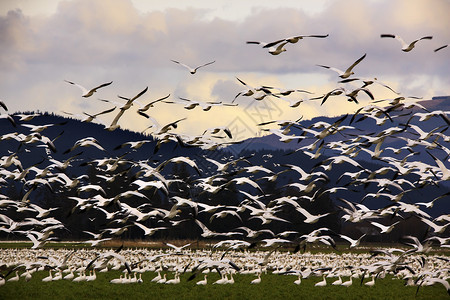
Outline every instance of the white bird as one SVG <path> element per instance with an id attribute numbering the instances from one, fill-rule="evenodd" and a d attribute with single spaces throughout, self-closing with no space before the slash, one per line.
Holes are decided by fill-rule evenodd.
<path id="1" fill-rule="evenodd" d="M 205 273 L 204 278 L 203 280 L 197 282 L 196 285 L 207 285 L 207 273 L 206 275 Z"/>
<path id="2" fill-rule="evenodd" d="M 18 273 L 17 269 L 15 272 L 15 276 L 8 279 L 7 281 L 10 282 L 15 282 L 19 281 L 20 278 L 18 274 Z"/>
<path id="3" fill-rule="evenodd" d="M 350 276 L 349 280 L 347 281 L 342 282 L 342 284 L 340 285 L 347 287 L 351 286 L 353 283 L 353 276 Z"/>
<path id="4" fill-rule="evenodd" d="M 444 163 L 435 156 L 429 152 L 427 150 L 427 152 L 435 161 L 437 165 L 440 169 L 442 173 L 441 178 L 442 181 L 446 181 L 450 180 L 450 171 L 444 164 Z"/>
<path id="5" fill-rule="evenodd" d="M 375 275 L 372 275 L 372 279 L 369 281 L 365 283 L 363 283 L 367 286 L 374 286 L 375 284 Z"/>
<path id="6" fill-rule="evenodd" d="M 222 277 L 214 282 L 213 284 L 217 284 L 221 285 L 229 283 L 228 282 L 228 278 L 226 274 L 222 274 Z"/>
<path id="7" fill-rule="evenodd" d="M 398 221 L 389 226 L 386 226 L 382 224 L 375 222 L 372 221 L 371 224 L 381 229 L 380 233 L 390 233 L 393 229 L 400 221 Z"/>
<path id="8" fill-rule="evenodd" d="M 294 284 L 299 285 L 301 284 L 301 274 L 299 274 L 298 277 L 294 282 Z"/>
<path id="9" fill-rule="evenodd" d="M 318 66 L 332 70 L 338 73 L 340 78 L 341 78 L 345 79 L 354 74 L 354 72 L 352 72 L 352 69 L 366 57 L 366 55 L 365 53 L 362 57 L 357 60 L 349 67 L 344 71 L 341 70 L 333 67 L 322 65 L 318 65 Z"/>
<path id="10" fill-rule="evenodd" d="M 326 279 L 326 275 L 323 275 L 323 280 L 316 283 L 314 286 L 319 287 L 323 287 L 327 285 Z"/>
<path id="11" fill-rule="evenodd" d="M 182 246 L 178 246 L 180 247 L 174 245 L 170 243 L 163 243 L 166 245 L 174 249 L 176 253 L 182 252 L 183 249 L 191 245 L 191 243 L 186 244 Z"/>
<path id="12" fill-rule="evenodd" d="M 364 234 L 361 236 L 356 240 L 353 239 L 345 235 L 341 234 L 339 236 L 344 239 L 348 241 L 349 243 L 350 241 L 350 246 L 348 247 L 353 248 L 359 246 L 361 239 L 365 236 L 367 235 L 365 234 Z"/>
<path id="13" fill-rule="evenodd" d="M 338 276 L 338 279 L 336 281 L 332 282 L 332 285 L 341 285 L 343 282 L 341 276 Z"/>
<path id="14" fill-rule="evenodd" d="M 51 269 L 49 272 L 49 276 L 43 278 L 42 281 L 43 282 L 49 282 L 53 280 L 53 275 L 52 277 Z"/>
<path id="15" fill-rule="evenodd" d="M 178 61 L 172 60 L 171 61 L 180 65 L 188 69 L 191 74 L 195 74 L 196 73 L 198 69 L 211 64 L 215 63 L 215 61 L 209 62 L 202 65 L 198 66 L 194 68 L 191 67 L 185 64 Z"/>
<path id="16" fill-rule="evenodd" d="M 270 47 L 268 50 L 269 53 L 273 55 L 278 55 L 282 53 L 283 52 L 288 51 L 283 47 L 289 42 L 284 42 L 280 44 L 275 48 L 276 47 Z"/>
<path id="17" fill-rule="evenodd" d="M 180 282 L 180 278 L 178 272 L 176 272 L 174 278 L 166 281 L 165 284 L 179 284 Z"/>
<path id="18" fill-rule="evenodd" d="M 415 46 L 416 43 L 421 40 L 427 39 L 431 40 L 432 38 L 432 36 L 426 36 L 415 40 L 409 44 L 406 43 L 400 36 L 392 34 L 381 34 L 380 37 L 383 38 L 394 38 L 398 40 L 401 43 L 402 47 L 402 51 L 407 52 L 411 51 Z"/>
<path id="19" fill-rule="evenodd" d="M 97 90 L 97 89 L 108 86 L 108 85 L 112 84 L 112 81 L 107 83 L 102 84 L 89 90 L 82 86 L 76 83 L 70 81 L 64 80 L 64 81 L 68 83 L 76 86 L 82 90 L 82 97 L 86 97 L 85 98 L 92 96 Z"/>
<path id="20" fill-rule="evenodd" d="M 261 273 L 259 272 L 258 271 L 257 278 L 252 280 L 250 283 L 251 284 L 260 284 L 261 282 Z"/>
<path id="21" fill-rule="evenodd" d="M 304 221 L 304 222 L 309 224 L 313 224 L 319 221 L 319 219 L 326 216 L 330 214 L 330 213 L 321 214 L 315 215 L 310 214 L 307 210 L 299 206 L 296 206 L 295 209 L 306 217 L 306 218 Z"/>
<path id="22" fill-rule="evenodd" d="M 121 284 L 123 281 L 123 275 L 121 274 L 119 278 L 117 278 L 110 280 L 110 283 L 115 284 Z"/>
<path id="23" fill-rule="evenodd" d="M 163 284 L 167 281 L 167 277 L 165 273 L 162 278 L 157 281 L 156 283 Z"/>
<path id="24" fill-rule="evenodd" d="M 127 98 L 119 96 L 119 98 L 127 100 L 127 101 L 124 105 L 119 108 L 120 110 L 119 112 L 113 120 L 109 127 L 105 129 L 112 131 L 118 128 L 119 127 L 118 122 L 119 120 L 125 112 L 127 110 L 132 106 L 134 101 L 145 93 L 147 92 L 148 88 L 147 86 L 143 91 L 139 92 L 137 95 L 132 98 Z"/>
<path id="25" fill-rule="evenodd" d="M 154 277 L 151 281 L 151 282 L 155 282 L 159 281 L 162 277 L 160 273 L 160 271 L 158 271 L 158 275 Z"/>

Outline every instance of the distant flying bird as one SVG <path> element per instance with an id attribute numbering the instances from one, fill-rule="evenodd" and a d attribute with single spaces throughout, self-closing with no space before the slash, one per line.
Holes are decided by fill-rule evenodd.
<path id="1" fill-rule="evenodd" d="M 245 43 L 250 44 L 257 44 L 262 45 L 263 48 L 268 48 L 268 52 L 273 55 L 277 55 L 287 50 L 283 47 L 289 42 L 282 39 L 274 42 L 265 43 L 267 42 L 252 41 L 248 41 Z"/>
<path id="2" fill-rule="evenodd" d="M 366 57 L 366 54 L 365 54 L 357 60 L 349 67 L 344 71 L 341 70 L 333 67 L 322 65 L 318 65 L 318 66 L 332 70 L 338 73 L 340 78 L 341 78 L 345 79 L 354 74 L 354 72 L 352 72 L 352 69 Z"/>
<path id="3" fill-rule="evenodd" d="M 70 84 L 74 85 L 78 87 L 82 90 L 82 97 L 86 97 L 85 98 L 92 96 L 97 90 L 97 89 L 108 86 L 108 85 L 112 84 L 113 81 L 106 83 L 100 85 L 89 90 L 82 86 L 76 83 L 70 81 L 64 80 L 66 82 Z"/>
<path id="4" fill-rule="evenodd" d="M 301 35 L 293 36 L 282 39 L 280 39 L 276 41 L 270 42 L 252 41 L 248 41 L 245 43 L 250 44 L 257 44 L 262 45 L 263 48 L 269 48 L 274 46 L 280 43 L 285 41 L 289 43 L 296 43 L 301 39 L 306 38 L 304 37 L 324 38 L 328 37 L 328 34 L 324 35 Z"/>
<path id="5" fill-rule="evenodd" d="M 195 74 L 196 73 L 198 69 L 211 64 L 215 63 L 215 61 L 209 62 L 205 64 L 198 66 L 194 68 L 191 67 L 185 64 L 178 61 L 172 60 L 171 61 L 180 65 L 188 69 L 191 74 Z"/>
<path id="6" fill-rule="evenodd" d="M 8 109 L 5 103 L 1 100 L 0 101 L 0 106 L 6 111 L 8 111 Z"/>
<path id="7" fill-rule="evenodd" d="M 284 39 L 286 41 L 290 43 L 296 43 L 301 39 L 302 39 L 306 37 L 323 38 L 325 38 L 329 36 L 328 34 L 324 35 L 301 35 L 289 37 Z"/>
<path id="8" fill-rule="evenodd" d="M 402 47 L 402 51 L 407 52 L 411 51 L 415 46 L 416 43 L 421 40 L 427 39 L 431 40 L 432 38 L 432 36 L 426 36 L 415 40 L 409 44 L 406 43 L 400 36 L 392 34 L 381 34 L 380 37 L 383 38 L 394 38 L 398 40 L 401 43 Z"/>
<path id="9" fill-rule="evenodd" d="M 441 50 L 449 46 L 448 45 L 447 43 L 446 45 L 444 45 L 435 49 L 434 52 L 440 51 Z"/>

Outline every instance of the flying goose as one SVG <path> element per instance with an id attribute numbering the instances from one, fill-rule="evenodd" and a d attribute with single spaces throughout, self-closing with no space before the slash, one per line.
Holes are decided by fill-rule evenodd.
<path id="1" fill-rule="evenodd" d="M 354 72 L 352 72 L 352 69 L 366 57 L 366 54 L 365 54 L 357 60 L 349 67 L 344 71 L 341 70 L 333 67 L 322 65 L 318 65 L 318 66 L 332 70 L 338 73 L 340 78 L 344 79 L 354 74 Z"/>
<path id="2" fill-rule="evenodd" d="M 426 36 L 415 40 L 408 44 L 398 35 L 390 34 L 381 34 L 380 37 L 383 38 L 394 38 L 398 40 L 401 43 L 402 47 L 402 51 L 407 52 L 411 51 L 415 46 L 416 43 L 421 40 L 427 39 L 431 40 L 432 38 L 432 36 Z M 436 50 L 440 50 L 439 48 Z"/>
<path id="3" fill-rule="evenodd" d="M 112 84 L 113 81 L 106 83 L 100 85 L 89 90 L 82 86 L 78 84 L 71 81 L 65 80 L 64 81 L 68 83 L 76 86 L 82 90 L 82 97 L 86 97 L 85 98 L 92 96 L 97 90 L 97 89 L 108 86 L 108 85 Z"/>
<path id="4" fill-rule="evenodd" d="M 188 69 L 191 74 L 195 74 L 199 68 L 201 68 L 211 64 L 215 63 L 215 61 L 212 61 L 196 67 L 194 68 L 191 67 L 185 64 L 178 61 L 172 60 L 171 61 L 180 65 Z"/>

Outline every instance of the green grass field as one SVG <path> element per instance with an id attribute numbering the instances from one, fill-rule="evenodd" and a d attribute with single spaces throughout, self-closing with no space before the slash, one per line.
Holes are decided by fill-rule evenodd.
<path id="1" fill-rule="evenodd" d="M 31 281 L 25 282 L 22 277 L 19 282 L 9 282 L 0 287 L 0 299 L 312 299 L 450 299 L 444 287 L 440 285 L 421 287 L 416 297 L 417 287 L 405 287 L 402 280 L 394 280 L 390 277 L 379 279 L 374 287 L 360 286 L 360 279 L 355 279 L 353 285 L 347 288 L 342 286 L 333 286 L 329 284 L 325 287 L 314 287 L 315 283 L 321 280 L 321 278 L 314 278 L 304 279 L 298 287 L 294 283 L 296 276 L 267 274 L 262 276 L 262 282 L 258 285 L 251 285 L 250 281 L 254 279 L 254 275 L 235 275 L 235 285 L 216 285 L 210 284 L 220 277 L 215 273 L 209 273 L 208 286 L 197 286 L 194 282 L 203 279 L 203 275 L 189 282 L 187 280 L 190 274 L 182 274 L 181 283 L 177 285 L 156 284 L 149 281 L 157 274 L 150 272 L 144 273 L 141 279 L 145 281 L 141 284 L 110 284 L 109 280 L 119 277 L 120 271 L 111 271 L 107 273 L 97 274 L 97 280 L 90 282 L 77 282 L 66 281 L 44 282 L 40 280 L 48 275 L 48 271 L 34 273 Z M 167 277 L 171 278 L 173 274 L 169 273 Z M 334 279 L 329 279 L 330 284 Z"/>

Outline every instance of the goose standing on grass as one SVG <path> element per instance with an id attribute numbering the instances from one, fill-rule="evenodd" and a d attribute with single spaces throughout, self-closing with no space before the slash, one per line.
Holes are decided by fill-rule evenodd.
<path id="1" fill-rule="evenodd" d="M 270 47 L 268 50 L 269 53 L 273 55 L 278 55 L 282 53 L 283 52 L 288 51 L 283 47 L 289 42 L 284 42 L 275 47 Z"/>
<path id="2" fill-rule="evenodd" d="M 222 274 L 221 278 L 215 281 L 213 284 L 221 284 L 219 285 L 227 284 L 228 282 L 228 278 L 226 274 L 224 274 L 226 273 Z"/>
<path id="3" fill-rule="evenodd" d="M 259 271 L 257 274 L 257 278 L 252 280 L 250 283 L 251 284 L 260 284 L 261 282 L 261 274 Z"/>
<path id="4" fill-rule="evenodd" d="M 215 63 L 215 61 L 209 62 L 202 65 L 198 66 L 194 68 L 191 67 L 185 64 L 178 61 L 172 60 L 171 61 L 180 65 L 184 67 L 189 70 L 190 74 L 195 74 L 199 68 L 206 67 L 204 66 L 210 65 L 214 63 Z"/>
<path id="5" fill-rule="evenodd" d="M 53 276 L 52 275 L 51 270 L 49 270 L 49 276 L 43 278 L 42 281 L 43 282 L 49 282 L 53 280 Z"/>
<path id="6" fill-rule="evenodd" d="M 167 281 L 167 277 L 165 273 L 162 278 L 157 281 L 157 283 L 162 284 L 163 284 Z"/>
<path id="7" fill-rule="evenodd" d="M 204 277 L 204 279 L 200 281 L 197 282 L 196 285 L 207 285 L 207 276 L 209 275 L 205 274 Z"/>
<path id="8" fill-rule="evenodd" d="M 180 279 L 178 271 L 175 274 L 174 278 L 166 281 L 165 284 L 178 284 L 180 283 Z"/>
<path id="9" fill-rule="evenodd" d="M 326 279 L 326 275 L 323 275 L 323 280 L 318 282 L 313 286 L 317 287 L 323 287 L 327 285 Z"/>
<path id="10" fill-rule="evenodd" d="M 340 285 L 347 287 L 351 286 L 353 283 L 353 278 L 351 275 L 348 281 L 341 282 L 343 283 Z"/>
<path id="11" fill-rule="evenodd" d="M 301 274 L 299 274 L 298 277 L 294 282 L 294 284 L 299 285 L 301 284 Z"/>
<path id="12" fill-rule="evenodd" d="M 82 97 L 84 97 L 86 98 L 91 96 L 99 89 L 103 87 L 105 87 L 113 83 L 111 82 L 113 81 L 106 83 L 102 84 L 89 90 L 82 86 L 76 83 L 70 81 L 64 80 L 64 81 L 68 83 L 76 86 L 82 90 Z"/>
<path id="13" fill-rule="evenodd" d="M 363 284 L 367 285 L 365 286 L 370 286 L 370 287 L 375 285 L 375 275 L 372 275 L 372 279 L 369 281 Z"/>
<path id="14" fill-rule="evenodd" d="M 62 272 L 61 270 L 58 270 L 57 274 L 52 278 L 52 281 L 58 281 L 63 279 Z"/>
<path id="15" fill-rule="evenodd" d="M 74 279 L 74 275 L 72 267 L 70 270 L 70 273 L 64 276 L 63 279 L 66 280 L 70 280 Z"/>
<path id="16" fill-rule="evenodd" d="M 7 281 L 10 282 L 15 282 L 19 281 L 20 278 L 18 274 L 18 273 L 17 269 L 15 272 L 15 276 L 8 279 Z"/>
<path id="17" fill-rule="evenodd" d="M 421 40 L 427 39 L 431 40 L 432 38 L 432 36 L 426 36 L 415 40 L 409 44 L 406 43 L 399 35 L 389 34 L 381 34 L 380 37 L 383 38 L 394 38 L 398 40 L 401 43 L 402 47 L 402 51 L 407 52 L 411 51 L 415 46 L 416 43 Z"/>
<path id="18" fill-rule="evenodd" d="M 75 282 L 79 282 L 87 280 L 86 279 L 85 271 L 81 271 L 81 272 L 78 277 L 75 278 L 71 281 Z"/>
<path id="19" fill-rule="evenodd" d="M 158 282 L 162 277 L 160 273 L 160 271 L 158 271 L 158 275 L 151 280 L 151 282 Z"/>
<path id="20" fill-rule="evenodd" d="M 332 285 L 341 285 L 343 282 L 341 276 L 339 275 L 337 280 L 333 282 L 332 281 Z"/>
<path id="21" fill-rule="evenodd" d="M 119 278 L 117 278 L 110 280 L 110 283 L 114 284 L 118 284 L 122 283 L 123 279 L 123 275 L 121 274 Z"/>

